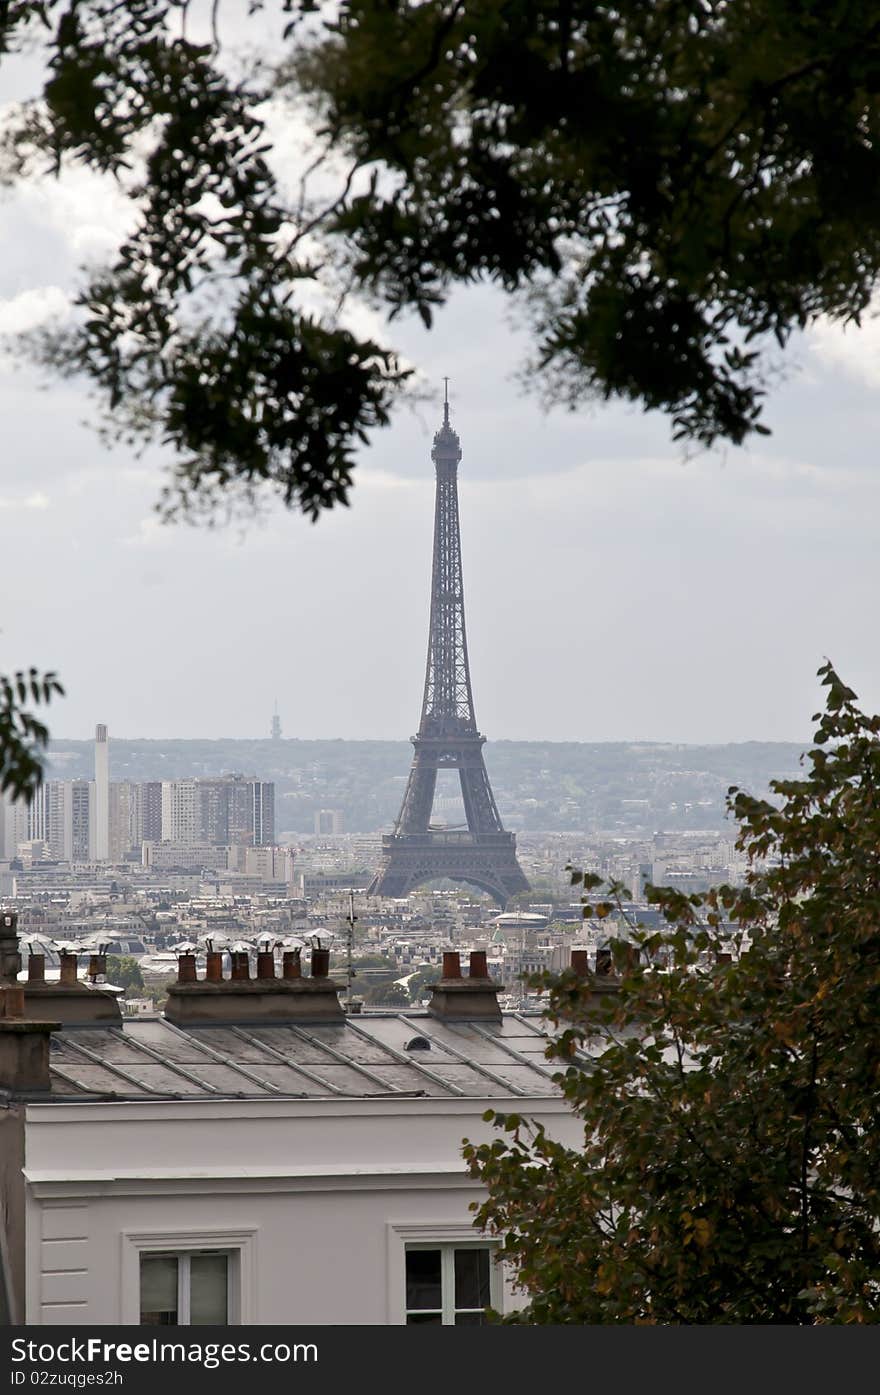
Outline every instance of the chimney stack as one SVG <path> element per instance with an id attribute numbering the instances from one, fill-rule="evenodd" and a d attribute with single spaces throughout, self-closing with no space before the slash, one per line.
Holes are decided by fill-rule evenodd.
<path id="1" fill-rule="evenodd" d="M 18 980 L 21 964 L 17 933 L 17 913 L 0 911 L 0 1029 L 0 1088 L 15 1094 L 47 1094 L 50 1088 L 49 1061 L 49 1045 L 51 1032 L 59 1029 L 60 1022 L 36 1020 L 25 1016 L 28 1006 L 23 985 L 19 985 Z"/>
<path id="2" fill-rule="evenodd" d="M 432 995 L 427 1011 L 439 1020 L 460 1021 L 501 1021 L 501 1010 L 497 999 L 502 986 L 495 983 L 489 975 L 485 950 L 470 952 L 469 973 L 468 978 L 462 977 L 459 953 L 455 951 L 443 953 L 443 975 L 440 981 L 432 986 Z"/>
<path id="3" fill-rule="evenodd" d="M 34 952 L 35 946 L 54 943 L 43 934 L 24 937 L 28 950 L 27 980 L 24 986 L 26 1017 L 41 1020 L 45 1018 L 64 1025 L 114 1026 L 122 1021 L 117 996 L 96 982 L 107 972 L 104 944 L 95 942 L 96 953 L 91 956 L 89 970 L 90 984 L 79 981 L 77 973 L 78 951 L 90 946 L 76 942 L 62 942 L 54 945 L 60 956 L 59 981 L 47 981 L 45 975 L 45 954 Z"/>
<path id="4" fill-rule="evenodd" d="M 247 1025 L 307 1021 L 336 1021 L 344 1018 L 338 995 L 344 986 L 329 977 L 330 949 L 312 946 L 311 976 L 302 977 L 300 948 L 294 943 L 283 944 L 282 977 L 277 976 L 273 950 L 265 947 L 257 951 L 257 977 L 250 978 L 248 948 L 241 942 L 229 950 L 231 965 L 229 978 L 223 978 L 221 953 L 208 950 L 204 980 L 198 978 L 193 945 L 182 947 L 190 953 L 180 954 L 178 982 L 169 987 L 165 1015 L 174 1025 Z M 184 960 L 190 961 L 184 971 Z"/>
<path id="5" fill-rule="evenodd" d="M 4 911 L 0 915 L 0 984 L 15 983 L 21 968 L 21 957 L 18 946 L 17 913 Z"/>

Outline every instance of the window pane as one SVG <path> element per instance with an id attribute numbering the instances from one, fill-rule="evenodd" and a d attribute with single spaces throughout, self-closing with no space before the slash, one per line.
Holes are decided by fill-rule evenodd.
<path id="1" fill-rule="evenodd" d="M 490 1299 L 490 1285 L 489 1254 L 487 1249 L 470 1248 L 455 1250 L 454 1257 L 455 1287 L 455 1301 L 454 1305 L 456 1309 L 473 1309 L 488 1306 Z"/>
<path id="2" fill-rule="evenodd" d="M 406 1253 L 406 1309 L 438 1309 L 442 1307 L 441 1286 L 441 1253 L 440 1249 L 430 1250 L 409 1249 Z"/>
<path id="3" fill-rule="evenodd" d="M 178 1270 L 177 1259 L 173 1256 L 149 1255 L 142 1254 L 140 1260 L 140 1322 L 144 1325 L 178 1325 Z"/>
<path id="4" fill-rule="evenodd" d="M 429 1324 L 442 1325 L 442 1317 L 439 1311 L 434 1313 L 411 1313 L 407 1315 L 407 1325 L 422 1324 Z"/>
<path id="5" fill-rule="evenodd" d="M 456 1313 L 454 1321 L 456 1325 L 486 1325 L 486 1318 L 483 1312 L 475 1313 Z"/>
<path id="6" fill-rule="evenodd" d="M 193 1254 L 190 1261 L 190 1325 L 223 1326 L 227 1325 L 228 1259 L 227 1254 Z"/>

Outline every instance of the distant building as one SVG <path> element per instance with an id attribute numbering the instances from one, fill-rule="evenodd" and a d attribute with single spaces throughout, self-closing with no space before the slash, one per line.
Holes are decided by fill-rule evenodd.
<path id="1" fill-rule="evenodd" d="M 160 841 L 162 834 L 162 782 L 158 781 L 140 783 L 141 815 L 141 821 L 140 840 Z"/>
<path id="2" fill-rule="evenodd" d="M 142 799 L 142 785 L 132 782 L 111 782 L 109 800 L 109 860 L 114 863 L 123 861 L 134 851 L 139 850 L 143 840 Z"/>
<path id="3" fill-rule="evenodd" d="M 99 723 L 95 729 L 95 800 L 93 830 L 93 856 L 95 861 L 101 862 L 108 861 L 110 857 L 109 844 L 109 743 L 107 726 Z"/>
<path id="4" fill-rule="evenodd" d="M 201 836 L 198 783 L 195 779 L 163 781 L 161 788 L 161 841 L 165 843 L 192 844 L 202 841 Z"/>
<path id="5" fill-rule="evenodd" d="M 299 897 L 312 899 L 341 891 L 354 890 L 365 891 L 370 882 L 372 873 L 364 868 L 347 872 L 324 873 L 303 871 L 295 875 L 294 879 Z"/>
<path id="6" fill-rule="evenodd" d="M 46 841 L 51 858 L 58 861 L 77 862 L 93 861 L 94 841 L 93 831 L 96 796 L 96 784 L 85 780 L 61 781 L 46 781 L 35 798 L 30 818 L 29 838 L 42 837 Z"/>
<path id="7" fill-rule="evenodd" d="M 316 812 L 314 818 L 314 831 L 316 835 L 339 835 L 344 833 L 344 811 L 337 809 L 324 809 Z"/>
<path id="8" fill-rule="evenodd" d="M 199 844 L 191 842 L 167 840 L 156 843 L 145 840 L 142 845 L 142 864 L 145 868 L 166 869 L 176 869 L 198 871 L 204 869 L 227 870 L 227 848 L 208 844 Z"/>
<path id="9" fill-rule="evenodd" d="M 272 845 L 275 837 L 274 804 L 274 784 L 236 774 L 217 777 L 162 782 L 161 841 L 219 846 L 238 845 Z"/>

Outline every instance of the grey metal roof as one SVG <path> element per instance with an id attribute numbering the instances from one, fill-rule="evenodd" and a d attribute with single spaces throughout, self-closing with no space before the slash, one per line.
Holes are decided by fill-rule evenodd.
<path id="1" fill-rule="evenodd" d="M 176 1027 L 162 1017 L 131 1019 L 114 1028 L 67 1028 L 52 1036 L 50 1060 L 53 1097 L 85 1096 L 124 1099 L 207 1097 L 355 1097 L 417 1095 L 436 1097 L 477 1097 L 548 1096 L 557 1093 L 551 1077 L 558 1066 L 545 1060 L 546 1028 L 540 1013 L 505 1013 L 500 1023 L 443 1022 L 428 1014 L 391 1011 L 358 1015 L 336 1022 L 272 1025 Z M 429 1044 L 414 1050 L 407 1049 L 415 1037 Z"/>

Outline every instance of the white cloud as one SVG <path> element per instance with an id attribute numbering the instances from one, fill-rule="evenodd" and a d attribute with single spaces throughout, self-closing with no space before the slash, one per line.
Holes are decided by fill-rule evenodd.
<path id="1" fill-rule="evenodd" d="M 842 325 L 823 318 L 809 332 L 808 338 L 813 354 L 830 367 L 839 369 L 855 380 L 873 387 L 880 384 L 880 309 L 874 309 L 865 315 L 860 326 L 855 324 Z"/>
<path id="2" fill-rule="evenodd" d="M 70 307 L 69 297 L 59 286 L 47 285 L 26 290 L 13 297 L 0 301 L 0 335 L 20 333 L 34 329 L 49 319 L 68 315 Z"/>
<path id="3" fill-rule="evenodd" d="M 23 498 L 13 499 L 0 497 L 0 510 L 36 510 L 41 511 L 50 507 L 50 500 L 46 495 L 40 492 L 35 492 Z"/>

